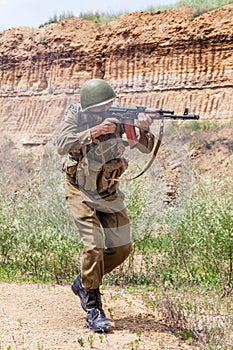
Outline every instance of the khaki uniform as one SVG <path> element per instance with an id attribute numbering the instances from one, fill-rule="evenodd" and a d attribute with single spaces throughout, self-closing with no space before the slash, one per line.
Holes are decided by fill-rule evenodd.
<path id="1" fill-rule="evenodd" d="M 115 134 L 101 136 L 93 140 L 89 131 L 92 126 L 99 124 L 103 121 L 101 116 L 96 116 L 92 119 L 90 115 L 79 115 L 79 105 L 71 105 L 66 112 L 65 120 L 57 140 L 57 150 L 60 155 L 66 155 L 63 167 L 66 174 L 65 194 L 68 206 L 73 216 L 75 224 L 82 239 L 83 247 L 81 266 L 82 282 L 84 289 L 97 289 L 101 283 L 104 274 L 108 273 L 121 264 L 128 256 L 132 249 L 129 220 L 124 203 L 124 195 L 119 189 L 117 180 L 127 168 L 127 161 L 123 156 L 127 142 L 122 140 L 123 130 L 119 125 Z M 138 148 L 143 152 L 149 152 L 153 149 L 154 137 L 149 131 L 140 132 Z"/>

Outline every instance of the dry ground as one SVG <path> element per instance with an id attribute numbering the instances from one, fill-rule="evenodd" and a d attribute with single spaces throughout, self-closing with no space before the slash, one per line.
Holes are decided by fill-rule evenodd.
<path id="1" fill-rule="evenodd" d="M 104 290 L 103 301 L 107 316 L 112 319 L 112 330 L 102 338 L 98 333 L 95 334 L 84 327 L 85 314 L 82 310 L 78 299 L 72 292 L 69 286 L 54 286 L 31 284 L 0 283 L 0 349 L 3 350 L 45 350 L 60 349 L 64 350 L 83 349 L 92 349 L 88 338 L 92 333 L 94 337 L 93 349 L 107 349 L 112 350 L 119 349 L 123 350 L 132 349 L 136 349 L 136 343 L 132 344 L 135 340 L 139 338 L 137 331 L 141 331 L 141 335 L 138 349 L 153 350 L 170 349 L 168 350 L 188 349 L 190 350 L 194 348 L 174 336 L 160 317 L 157 311 L 145 305 L 139 296 L 132 296 L 122 289 L 118 290 L 111 288 Z M 78 341 L 81 337 L 85 345 L 82 348 Z"/>

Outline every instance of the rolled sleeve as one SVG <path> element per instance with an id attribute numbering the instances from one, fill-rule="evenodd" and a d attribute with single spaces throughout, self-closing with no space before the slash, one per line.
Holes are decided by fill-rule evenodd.
<path id="1" fill-rule="evenodd" d="M 74 133 L 67 131 L 64 127 L 64 129 L 57 141 L 57 150 L 58 154 L 63 155 L 68 154 L 66 153 L 77 151 L 84 146 L 92 143 L 92 139 L 90 129 L 78 133 Z"/>
<path id="2" fill-rule="evenodd" d="M 78 151 L 84 146 L 92 143 L 92 138 L 90 128 L 80 131 L 77 118 L 78 114 L 78 107 L 75 105 L 70 105 L 65 115 L 65 119 L 60 131 L 57 137 L 56 143 L 57 147 L 57 151 L 59 155 L 64 155 L 70 152 Z"/>

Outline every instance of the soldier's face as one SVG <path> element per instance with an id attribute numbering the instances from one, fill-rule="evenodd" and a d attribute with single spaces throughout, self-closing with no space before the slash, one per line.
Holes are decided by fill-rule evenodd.
<path id="1" fill-rule="evenodd" d="M 103 112 L 107 111 L 112 105 L 113 103 L 112 101 L 108 103 L 100 106 L 94 107 L 89 109 L 89 111 L 94 112 Z"/>

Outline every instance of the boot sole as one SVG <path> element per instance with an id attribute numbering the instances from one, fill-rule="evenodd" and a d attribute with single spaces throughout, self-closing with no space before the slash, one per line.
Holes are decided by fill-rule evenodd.
<path id="1" fill-rule="evenodd" d="M 94 327 L 88 324 L 90 323 L 86 322 L 85 321 L 85 326 L 91 330 L 95 332 L 106 332 L 110 330 L 111 326 L 112 325 L 105 326 L 107 327 L 101 327 L 103 328 L 99 327 Z"/>

